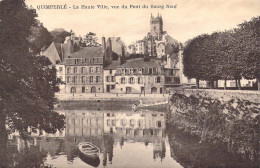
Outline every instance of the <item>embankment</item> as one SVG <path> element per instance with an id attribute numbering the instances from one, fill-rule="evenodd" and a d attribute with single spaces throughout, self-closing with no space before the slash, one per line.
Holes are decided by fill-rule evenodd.
<path id="1" fill-rule="evenodd" d="M 238 153 L 247 158 L 253 160 L 257 158 L 259 149 L 259 124 L 260 118 L 259 114 L 260 108 L 260 92 L 246 91 L 230 91 L 208 90 L 191 90 L 181 90 L 175 91 L 171 97 L 169 97 L 169 102 L 167 120 L 167 124 L 169 128 L 175 128 L 188 135 L 195 136 L 199 138 L 201 142 L 220 142 L 227 145 L 228 151 Z"/>
<path id="2" fill-rule="evenodd" d="M 146 106 L 156 104 L 154 105 L 164 102 L 168 101 L 168 95 L 150 95 L 142 96 L 131 94 L 133 95 L 116 95 L 100 94 L 98 95 L 83 96 L 81 95 L 75 95 L 75 97 L 71 97 L 60 96 L 59 101 L 59 103 L 57 109 L 76 109 L 97 110 L 113 110 L 132 109 L 132 105 L 136 103 L 139 107 L 142 106 Z"/>

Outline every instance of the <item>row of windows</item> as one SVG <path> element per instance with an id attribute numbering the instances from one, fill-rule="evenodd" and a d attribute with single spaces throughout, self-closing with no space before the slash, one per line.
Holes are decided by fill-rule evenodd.
<path id="1" fill-rule="evenodd" d="M 138 119 L 140 120 L 131 119 L 128 121 L 125 119 L 121 119 L 120 121 L 120 125 L 123 126 L 129 125 L 133 127 L 136 126 L 140 127 L 144 126 L 144 120 Z M 116 126 L 116 122 L 115 119 L 107 119 L 107 126 Z M 156 122 L 156 127 L 161 128 L 162 126 L 162 120 L 161 122 L 160 120 Z"/>
<path id="2" fill-rule="evenodd" d="M 106 82 L 116 82 L 115 77 L 116 76 L 107 76 L 106 78 Z"/>
<path id="3" fill-rule="evenodd" d="M 139 77 L 138 76 L 137 81 L 135 81 L 135 78 L 134 77 L 130 77 L 129 79 L 128 77 L 128 83 L 131 84 L 135 84 L 133 83 L 137 82 L 139 84 L 143 84 L 144 82 L 144 78 L 143 77 Z M 154 83 L 161 83 L 162 79 L 161 81 L 161 77 L 155 77 L 154 79 Z M 127 80 L 127 78 L 126 77 L 122 77 L 121 80 L 121 84 L 126 84 Z"/>
<path id="4" fill-rule="evenodd" d="M 72 68 L 73 67 L 67 67 L 67 73 L 86 73 L 86 67 L 78 67 L 80 68 L 76 67 Z M 89 73 L 97 73 L 101 72 L 101 68 L 99 67 L 89 67 L 88 70 Z"/>
<path id="5" fill-rule="evenodd" d="M 67 83 L 86 83 L 86 78 L 87 80 L 86 76 L 81 76 L 81 78 L 79 78 L 80 80 L 78 81 L 78 77 L 77 76 L 73 76 L 73 77 L 68 76 L 67 79 Z M 94 83 L 94 76 L 89 76 L 88 80 L 89 79 L 88 83 L 89 82 L 90 83 Z M 96 76 L 95 84 L 96 83 L 100 83 L 101 82 L 101 78 L 100 76 Z"/>
<path id="6" fill-rule="evenodd" d="M 88 63 L 92 64 L 99 63 L 97 64 L 102 63 L 103 63 L 103 58 L 80 58 L 74 59 L 70 58 L 72 59 L 68 59 L 67 58 L 66 63 L 75 64 L 83 64 Z"/>
<path id="7" fill-rule="evenodd" d="M 121 75 L 122 74 L 149 74 L 149 75 L 153 74 L 157 74 L 159 73 L 159 69 L 157 68 L 126 68 L 124 69 L 119 69 Z"/>

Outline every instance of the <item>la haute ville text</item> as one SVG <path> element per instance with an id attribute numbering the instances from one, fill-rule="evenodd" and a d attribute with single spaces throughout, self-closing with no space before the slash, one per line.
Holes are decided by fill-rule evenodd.
<path id="1" fill-rule="evenodd" d="M 136 5 L 132 4 L 128 5 L 120 5 L 122 6 L 116 5 L 77 5 L 67 6 L 66 4 L 64 5 L 38 5 L 37 4 L 36 9 L 40 10 L 53 9 L 149 9 L 163 9 L 167 8 L 169 9 L 173 9 L 177 8 L 177 4 L 169 5 L 171 4 L 159 5 Z M 31 8 L 33 8 L 32 5 Z"/>

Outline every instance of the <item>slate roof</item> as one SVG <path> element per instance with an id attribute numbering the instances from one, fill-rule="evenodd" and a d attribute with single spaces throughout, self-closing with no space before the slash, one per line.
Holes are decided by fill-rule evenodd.
<path id="1" fill-rule="evenodd" d="M 148 61 L 144 61 L 144 58 L 135 58 L 137 59 L 133 59 L 129 60 L 124 64 L 119 67 L 124 68 L 144 68 L 142 67 L 146 68 L 144 67 L 150 68 L 155 67 L 160 68 L 160 66 L 158 60 L 151 59 Z"/>
<path id="2" fill-rule="evenodd" d="M 61 48 L 60 51 L 60 54 L 59 51 L 59 45 L 57 44 L 60 44 L 60 49 L 61 47 L 61 44 L 60 43 L 56 44 L 53 42 L 54 43 L 50 43 L 52 44 L 44 51 L 42 55 L 43 55 L 49 58 L 49 60 L 53 63 L 51 64 L 56 64 L 57 61 L 61 61 L 61 54 L 60 56 L 61 52 Z"/>
<path id="3" fill-rule="evenodd" d="M 103 57 L 104 53 L 103 55 L 103 51 L 102 47 L 82 47 L 80 50 L 70 55 L 70 58 L 82 58 L 97 57 Z"/>

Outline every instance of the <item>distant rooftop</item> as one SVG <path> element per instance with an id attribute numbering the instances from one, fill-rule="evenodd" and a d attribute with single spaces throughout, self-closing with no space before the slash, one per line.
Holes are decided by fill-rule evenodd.
<path id="1" fill-rule="evenodd" d="M 124 68 L 139 68 L 148 67 L 146 68 L 156 67 L 160 68 L 160 66 L 158 60 L 152 59 L 145 61 L 144 62 L 144 58 L 135 58 L 137 59 L 133 59 L 129 60 L 124 64 L 119 67 Z"/>
<path id="2" fill-rule="evenodd" d="M 103 55 L 103 51 L 102 47 L 82 47 L 80 50 L 70 55 L 70 58 L 81 58 L 96 57 L 103 57 L 104 53 Z"/>

